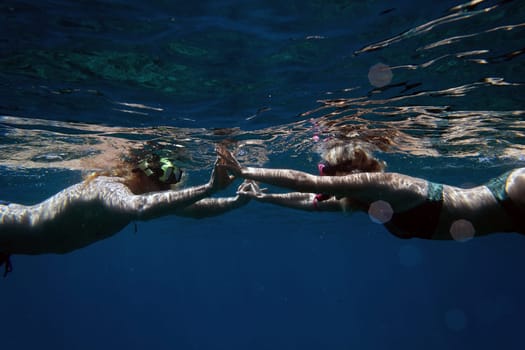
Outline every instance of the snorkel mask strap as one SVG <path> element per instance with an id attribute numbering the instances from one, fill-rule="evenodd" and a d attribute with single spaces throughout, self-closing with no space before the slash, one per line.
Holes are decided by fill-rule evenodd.
<path id="1" fill-rule="evenodd" d="M 313 205 L 315 209 L 318 209 L 318 203 L 329 199 L 333 196 L 326 194 L 316 194 L 313 200 Z"/>
<path id="2" fill-rule="evenodd" d="M 174 183 L 178 183 L 181 179 L 182 174 L 182 170 L 176 167 L 169 159 L 165 158 L 161 158 L 160 161 L 162 173 L 162 176 L 158 179 L 161 181 L 167 183 L 167 182 Z"/>
<path id="3" fill-rule="evenodd" d="M 326 165 L 322 163 L 319 163 L 317 167 L 318 167 L 319 174 L 320 176 L 324 176 L 326 175 L 325 171 Z"/>
<path id="4" fill-rule="evenodd" d="M 331 196 L 327 194 L 321 194 L 316 194 L 313 200 L 313 205 L 315 209 L 318 209 L 318 202 L 324 201 L 330 198 Z M 327 176 L 326 169 L 327 171 L 328 166 L 322 163 L 319 163 L 317 167 L 318 167 L 319 175 L 322 176 Z"/>
<path id="5" fill-rule="evenodd" d="M 154 172 L 148 167 L 150 166 L 147 160 L 143 160 L 138 164 L 138 168 L 143 171 L 146 175 L 147 176 L 152 176 Z"/>

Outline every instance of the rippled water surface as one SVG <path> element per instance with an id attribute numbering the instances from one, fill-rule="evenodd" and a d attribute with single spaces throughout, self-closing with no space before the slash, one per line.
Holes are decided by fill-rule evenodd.
<path id="1" fill-rule="evenodd" d="M 244 164 L 313 171 L 327 140 L 366 141 L 388 164 L 390 170 L 462 186 L 478 184 L 506 170 L 525 165 L 525 57 L 525 1 L 509 1 L 275 1 L 15 1 L 0 2 L 0 198 L 21 203 L 35 203 L 80 180 L 80 173 L 119 156 L 131 148 L 156 143 L 190 173 L 189 184 L 205 182 L 215 156 L 214 144 L 226 141 Z M 525 243 L 518 235 L 498 235 L 461 243 L 452 242 L 401 241 L 363 215 L 313 215 L 251 203 L 243 210 L 208 220 L 169 218 L 140 224 L 137 236 L 130 227 L 111 239 L 64 256 L 14 257 L 15 271 L 0 286 L 5 305 L 0 328 L 1 341 L 12 348 L 95 348 L 260 349 L 436 348 L 520 349 L 525 287 L 520 271 Z"/>

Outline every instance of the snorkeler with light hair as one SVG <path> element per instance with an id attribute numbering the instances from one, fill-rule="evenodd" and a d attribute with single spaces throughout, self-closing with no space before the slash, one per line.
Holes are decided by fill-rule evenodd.
<path id="1" fill-rule="evenodd" d="M 257 185 L 249 181 L 243 182 L 238 189 L 240 194 L 233 197 L 217 198 L 205 198 L 229 185 L 233 179 L 223 168 L 218 168 L 216 162 L 209 183 L 178 190 L 170 189 L 181 180 L 181 171 L 168 159 L 153 155 L 139 161 L 128 159 L 111 171 L 95 173 L 82 182 L 67 188 L 39 204 L 28 206 L 0 201 L 0 266 L 5 265 L 5 275 L 12 270 L 10 256 L 14 254 L 25 254 L 30 255 L 50 253 L 64 254 L 86 246 L 114 235 L 134 220 L 149 220 L 168 215 L 174 215 L 197 218 L 216 216 L 246 204 L 251 198 L 243 194 L 256 190 Z"/>
<path id="2" fill-rule="evenodd" d="M 394 235 L 401 238 L 419 238 L 441 240 L 455 239 L 460 240 L 500 232 L 514 232 L 525 234 L 525 168 L 514 169 L 480 186 L 466 189 L 435 183 L 422 179 L 401 174 L 384 172 L 385 164 L 375 158 L 363 145 L 339 144 L 328 149 L 324 156 L 324 162 L 318 165 L 319 176 L 289 169 L 277 169 L 242 167 L 228 150 L 221 146 L 216 150 L 222 159 L 221 166 L 227 169 L 236 176 L 300 192 L 268 194 L 261 191 L 239 193 L 255 198 L 259 201 L 307 211 L 361 211 L 368 212 L 374 220 L 383 224 Z"/>

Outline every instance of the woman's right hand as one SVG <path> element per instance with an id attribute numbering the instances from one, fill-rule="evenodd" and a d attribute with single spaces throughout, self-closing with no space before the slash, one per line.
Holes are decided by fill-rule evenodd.
<path id="1" fill-rule="evenodd" d="M 222 145 L 219 145 L 215 148 L 219 158 L 219 166 L 228 171 L 229 171 L 235 175 L 241 175 L 242 172 L 242 168 L 240 164 L 226 147 Z"/>
<path id="2" fill-rule="evenodd" d="M 229 175 L 227 170 L 221 165 L 222 161 L 219 157 L 215 162 L 214 166 L 209 183 L 213 192 L 224 189 L 230 184 L 232 183 L 235 178 L 233 175 Z"/>

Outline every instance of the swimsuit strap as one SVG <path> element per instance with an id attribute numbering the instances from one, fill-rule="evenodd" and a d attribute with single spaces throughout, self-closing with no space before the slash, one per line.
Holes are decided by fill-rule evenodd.
<path id="1" fill-rule="evenodd" d="M 509 216 L 514 226 L 513 231 L 521 233 L 525 233 L 525 224 L 522 219 L 525 214 L 524 210 L 516 205 L 509 197 L 506 188 L 507 180 L 513 170 L 511 170 L 503 174 L 498 177 L 491 180 L 484 186 L 488 188 L 499 204 L 505 211 Z"/>
<path id="2" fill-rule="evenodd" d="M 427 202 L 442 202 L 443 200 L 443 184 L 436 183 L 428 181 L 427 194 Z"/>
<path id="3" fill-rule="evenodd" d="M 440 214 L 443 204 L 443 185 L 429 181 L 427 187 L 427 196 L 426 200 L 415 207 L 402 212 L 394 213 L 390 221 L 385 223 L 385 227 L 396 236 L 400 238 L 412 238 L 414 237 L 427 239 L 431 239 L 439 223 Z"/>
<path id="4" fill-rule="evenodd" d="M 513 170 L 511 170 L 491 180 L 484 185 L 487 187 L 493 195 L 500 203 L 508 199 L 508 196 L 506 192 L 506 183 L 508 178 L 510 174 Z"/>

